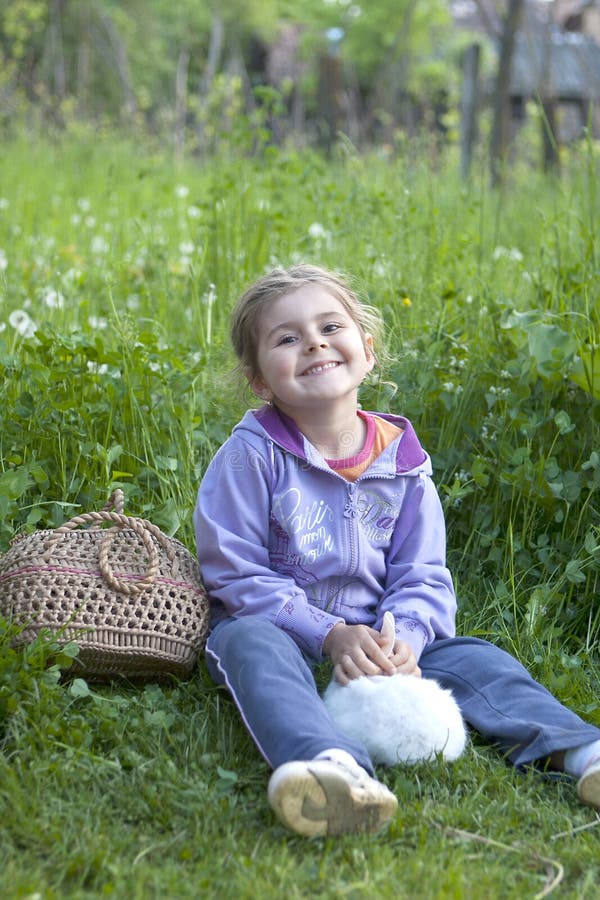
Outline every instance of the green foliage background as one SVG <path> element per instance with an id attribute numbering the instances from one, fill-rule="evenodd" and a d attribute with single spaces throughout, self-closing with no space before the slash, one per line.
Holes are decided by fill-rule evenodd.
<path id="1" fill-rule="evenodd" d="M 231 128 L 241 108 L 248 114 L 267 105 L 271 89 L 280 91 L 279 116 L 294 90 L 303 96 L 303 107 L 314 116 L 318 102 L 319 59 L 328 49 L 328 30 L 335 27 L 343 36 L 341 55 L 345 90 L 352 89 L 368 113 L 383 123 L 397 118 L 386 94 L 409 96 L 426 110 L 446 91 L 454 100 L 460 78 L 460 49 L 469 38 L 453 30 L 446 0 L 381 0 L 361 5 L 345 0 L 304 0 L 300 3 L 287 0 L 226 0 L 216 3 L 200 0 L 183 0 L 175 4 L 161 0 L 5 0 L 0 11 L 0 89 L 4 100 L 0 123 L 12 129 L 25 122 L 43 121 L 46 127 L 72 127 L 81 122 L 109 123 L 131 131 L 149 131 L 171 142 L 174 131 L 183 124 L 189 149 L 201 148 L 210 143 L 214 127 Z M 295 30 L 299 37 L 297 60 L 288 59 L 288 74 L 261 94 L 261 88 L 270 83 L 264 68 L 266 50 L 287 30 Z M 183 89 L 183 123 L 176 122 L 176 92 Z"/>

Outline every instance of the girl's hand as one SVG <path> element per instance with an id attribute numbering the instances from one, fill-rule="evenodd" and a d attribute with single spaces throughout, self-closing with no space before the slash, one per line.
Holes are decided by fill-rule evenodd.
<path id="1" fill-rule="evenodd" d="M 339 622 L 330 632 L 323 644 L 323 652 L 332 659 L 334 678 L 343 685 L 363 675 L 375 675 L 380 674 L 393 675 L 399 668 L 407 665 L 406 653 L 402 650 L 403 642 L 396 642 L 400 651 L 396 655 L 396 644 L 393 657 L 388 656 L 384 649 L 387 640 L 380 633 L 365 625 L 349 625 Z M 413 662 L 416 667 L 416 662 L 413 655 Z"/>
<path id="2" fill-rule="evenodd" d="M 389 659 L 395 667 L 395 672 L 406 675 L 413 675 L 419 677 L 421 676 L 421 671 L 418 665 L 414 652 L 408 643 L 400 640 L 396 640 L 391 654 Z"/>

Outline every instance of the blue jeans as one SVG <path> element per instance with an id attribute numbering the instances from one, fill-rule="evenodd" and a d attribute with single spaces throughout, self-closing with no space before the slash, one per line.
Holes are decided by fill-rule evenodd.
<path id="1" fill-rule="evenodd" d="M 238 619 L 229 618 L 218 624 L 209 636 L 206 651 L 208 669 L 214 680 L 228 688 L 252 737 L 265 760 L 274 768 L 290 760 L 311 759 L 321 751 L 335 747 L 346 750 L 372 775 L 373 765 L 364 746 L 346 737 L 331 718 L 318 693 L 311 665 L 291 637 L 267 620 L 250 616 Z M 435 679 L 445 688 L 451 689 L 467 724 L 497 746 L 517 767 L 543 759 L 552 753 L 600 739 L 600 729 L 582 720 L 533 679 L 517 660 L 494 645 L 476 638 L 457 637 L 433 642 L 423 652 L 419 662 L 423 676 Z"/>

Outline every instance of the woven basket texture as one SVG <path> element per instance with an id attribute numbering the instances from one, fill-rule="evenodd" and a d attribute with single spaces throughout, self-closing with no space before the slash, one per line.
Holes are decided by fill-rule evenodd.
<path id="1" fill-rule="evenodd" d="M 79 646 L 78 663 L 86 677 L 97 680 L 120 675 L 135 679 L 154 679 L 171 675 L 182 677 L 189 675 L 205 642 L 209 616 L 208 600 L 202 584 L 196 559 L 178 540 L 167 537 L 145 520 L 120 516 L 120 520 L 132 524 L 134 528 L 115 525 L 110 529 L 99 527 L 73 530 L 68 524 L 59 530 L 42 530 L 16 539 L 6 554 L 0 558 L 0 610 L 5 617 L 22 626 L 18 642 L 29 642 L 45 628 L 57 635 L 61 643 L 76 639 Z"/>

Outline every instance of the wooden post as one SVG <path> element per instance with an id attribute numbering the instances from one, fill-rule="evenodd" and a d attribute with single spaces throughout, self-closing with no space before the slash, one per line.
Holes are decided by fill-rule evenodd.
<path id="1" fill-rule="evenodd" d="M 461 176 L 464 181 L 468 178 L 471 164 L 473 148 L 477 137 L 478 93 L 478 83 L 481 45 L 473 43 L 466 49 L 463 68 L 463 82 L 461 104 Z"/>
<path id="2" fill-rule="evenodd" d="M 188 47 L 182 47 L 180 51 L 176 70 L 175 89 L 175 110 L 174 139 L 175 155 L 177 160 L 181 161 L 184 155 L 186 126 L 187 104 L 187 88 L 190 53 Z"/>
<path id="3" fill-rule="evenodd" d="M 492 132 L 490 142 L 490 167 L 492 184 L 499 187 L 502 180 L 504 164 L 509 142 L 510 84 L 516 34 L 525 0 L 508 0 L 508 7 L 502 30 L 500 42 L 498 69 L 494 94 Z"/>
<path id="4" fill-rule="evenodd" d="M 326 54 L 322 54 L 319 59 L 319 78 L 318 97 L 320 126 L 320 141 L 327 151 L 331 151 L 341 124 L 341 106 L 340 102 L 341 86 L 341 67 L 339 58 Z"/>

